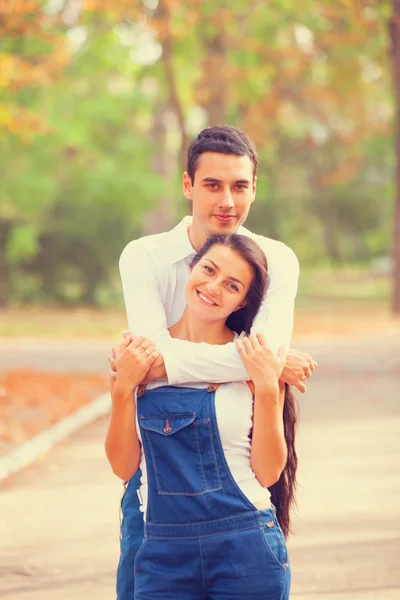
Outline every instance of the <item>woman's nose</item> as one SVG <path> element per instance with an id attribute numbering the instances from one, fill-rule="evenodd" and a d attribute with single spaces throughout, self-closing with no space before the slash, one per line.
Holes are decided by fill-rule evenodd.
<path id="1" fill-rule="evenodd" d="M 215 282 L 208 282 L 206 286 L 206 290 L 211 294 L 218 295 L 220 294 L 220 287 L 218 282 L 214 281 Z"/>

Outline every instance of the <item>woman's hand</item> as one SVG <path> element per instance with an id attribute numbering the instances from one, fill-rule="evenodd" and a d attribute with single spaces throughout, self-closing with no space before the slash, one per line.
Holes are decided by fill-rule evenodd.
<path id="1" fill-rule="evenodd" d="M 160 354 L 152 342 L 143 337 L 135 337 L 133 341 L 129 336 L 126 336 L 120 346 L 113 350 L 113 361 L 115 369 L 111 368 L 110 375 L 110 386 L 112 391 L 115 385 L 126 390 L 133 390 L 140 384 L 147 374 L 152 364 L 156 361 Z"/>
<path id="2" fill-rule="evenodd" d="M 285 364 L 286 357 L 286 353 L 282 347 L 278 350 L 278 357 L 274 355 L 269 348 L 263 334 L 257 334 L 235 341 L 237 349 L 240 355 L 248 373 L 256 388 L 269 387 L 277 385 L 281 374 Z"/>

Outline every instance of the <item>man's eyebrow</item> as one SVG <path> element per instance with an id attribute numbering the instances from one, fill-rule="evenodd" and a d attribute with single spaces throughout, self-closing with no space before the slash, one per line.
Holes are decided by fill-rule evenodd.
<path id="1" fill-rule="evenodd" d="M 203 182 L 222 183 L 223 183 L 223 181 L 217 178 L 209 177 L 205 177 L 200 180 Z M 245 179 L 241 179 L 234 182 L 237 184 L 246 184 L 250 185 L 251 184 L 250 180 Z"/>
<path id="2" fill-rule="evenodd" d="M 203 177 L 201 181 L 205 182 L 209 182 L 220 183 L 223 181 L 221 180 L 216 178 L 210 177 Z"/>
<path id="3" fill-rule="evenodd" d="M 241 284 L 244 288 L 245 287 L 243 283 L 238 279 L 234 277 L 230 276 L 228 278 L 236 282 Z M 219 269 L 218 265 L 211 260 L 212 259 L 207 258 L 205 259 L 212 263 L 214 267 L 218 270 L 220 270 Z"/>

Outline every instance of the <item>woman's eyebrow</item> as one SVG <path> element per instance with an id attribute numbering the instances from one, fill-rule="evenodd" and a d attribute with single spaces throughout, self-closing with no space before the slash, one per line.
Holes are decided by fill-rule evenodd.
<path id="1" fill-rule="evenodd" d="M 244 288 L 245 287 L 243 283 L 238 279 L 232 276 L 228 276 L 228 279 L 230 279 L 236 282 L 241 284 Z M 220 270 L 217 264 L 212 261 L 212 260 L 208 258 L 205 260 L 208 260 L 218 271 Z"/>

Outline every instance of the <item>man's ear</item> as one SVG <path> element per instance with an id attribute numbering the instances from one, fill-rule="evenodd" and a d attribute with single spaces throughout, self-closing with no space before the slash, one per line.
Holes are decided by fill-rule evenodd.
<path id="1" fill-rule="evenodd" d="M 254 202 L 256 194 L 257 182 L 257 176 L 255 175 L 253 179 L 253 184 L 252 188 L 253 194 L 252 202 Z"/>
<path id="2" fill-rule="evenodd" d="M 192 186 L 191 179 L 187 172 L 185 171 L 183 175 L 182 188 L 183 193 L 186 199 L 188 200 L 192 200 Z"/>

